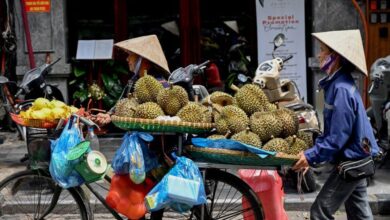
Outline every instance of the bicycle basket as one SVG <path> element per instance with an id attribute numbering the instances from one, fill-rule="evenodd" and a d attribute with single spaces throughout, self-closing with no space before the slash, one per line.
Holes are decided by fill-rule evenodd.
<path id="1" fill-rule="evenodd" d="M 10 113 L 10 115 L 13 121 L 18 124 L 26 127 L 45 128 L 47 129 L 56 127 L 59 121 L 58 119 L 52 120 L 31 119 L 23 118 L 17 114 Z M 66 121 L 65 122 L 66 124 Z"/>
<path id="2" fill-rule="evenodd" d="M 115 116 L 115 115 L 111 117 L 113 124 L 121 129 L 128 130 L 133 130 L 153 132 L 169 132 L 192 133 L 203 133 L 208 132 L 214 127 L 214 123 L 195 123 L 179 121 L 173 121 L 163 120 L 149 119 L 135 118 Z"/>
<path id="3" fill-rule="evenodd" d="M 188 153 L 197 161 L 209 162 L 218 163 L 240 165 L 267 166 L 278 166 L 287 165 L 289 166 L 295 163 L 299 158 L 296 156 L 283 154 L 279 153 L 274 156 L 268 156 L 264 158 L 261 158 L 255 154 L 243 151 L 231 150 L 215 148 L 205 148 L 197 147 L 190 145 L 185 148 Z"/>

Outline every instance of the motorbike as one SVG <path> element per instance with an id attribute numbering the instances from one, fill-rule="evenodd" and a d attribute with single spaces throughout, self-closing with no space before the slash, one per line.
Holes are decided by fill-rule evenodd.
<path id="1" fill-rule="evenodd" d="M 384 157 L 383 158 L 381 166 L 390 158 L 389 149 L 390 151 L 390 83 L 390 56 L 385 57 L 377 59 L 372 65 L 370 69 L 370 76 L 371 82 L 368 93 L 371 102 L 371 106 L 367 110 L 367 114 L 370 119 L 371 124 L 374 130 L 375 134 L 378 144 L 382 151 Z"/>
<path id="2" fill-rule="evenodd" d="M 22 110 L 24 110 L 28 108 L 36 98 L 42 97 L 46 98 L 50 100 L 54 99 L 62 101 L 64 100 L 63 96 L 60 90 L 55 86 L 47 83 L 46 80 L 47 75 L 49 74 L 51 70 L 53 65 L 57 63 L 61 59 L 59 58 L 53 62 L 49 64 L 46 63 L 40 66 L 30 70 L 24 74 L 22 81 L 18 85 L 16 82 L 10 81 L 5 76 L 0 76 L 0 80 L 1 94 L 2 102 L 8 117 L 10 113 L 18 114 Z M 22 140 L 26 141 L 27 139 L 26 128 L 20 125 L 16 125 L 16 128 Z M 14 94 L 12 94 L 6 85 L 13 84 L 17 86 L 17 92 Z M 10 124 L 13 121 L 9 119 Z"/>
<path id="3" fill-rule="evenodd" d="M 185 67 L 181 67 L 177 69 L 172 72 L 168 79 L 168 82 L 174 85 L 178 85 L 184 88 L 187 92 L 189 96 L 189 100 L 194 101 L 196 97 L 200 100 L 201 100 L 209 95 L 209 93 L 205 86 L 201 85 L 193 85 L 193 81 L 194 77 L 198 75 L 203 74 L 207 66 L 210 62 L 209 60 L 206 61 L 198 65 L 194 64 L 191 64 Z"/>

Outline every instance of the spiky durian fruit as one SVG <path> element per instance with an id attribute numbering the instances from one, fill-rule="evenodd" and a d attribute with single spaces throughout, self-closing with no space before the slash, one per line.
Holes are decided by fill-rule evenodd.
<path id="1" fill-rule="evenodd" d="M 198 103 L 194 102 L 189 102 L 188 104 L 181 109 L 179 111 L 176 115 L 177 116 L 183 121 L 197 123 L 202 123 L 200 122 L 206 123 L 210 123 L 212 120 L 212 116 L 211 112 L 207 107 L 203 106 Z"/>
<path id="2" fill-rule="evenodd" d="M 282 109 L 277 109 L 274 113 L 277 119 L 277 120 L 281 121 L 283 125 L 283 129 L 282 134 L 281 132 L 282 137 L 286 137 L 291 136 L 295 134 L 297 134 L 299 126 L 299 121 L 297 116 L 292 110 L 285 108 L 280 108 Z"/>
<path id="3" fill-rule="evenodd" d="M 163 85 L 157 80 L 152 76 L 146 74 L 138 80 L 135 84 L 134 90 L 134 94 L 137 99 L 141 104 L 147 102 L 156 102 L 158 93 L 163 89 Z"/>
<path id="4" fill-rule="evenodd" d="M 264 106 L 264 111 L 274 111 L 278 109 L 278 106 L 276 104 L 270 103 L 266 103 Z"/>
<path id="5" fill-rule="evenodd" d="M 214 134 L 207 137 L 209 139 L 215 140 L 218 139 L 228 139 L 231 134 L 231 133 L 229 130 L 225 135 L 219 134 Z"/>
<path id="6" fill-rule="evenodd" d="M 237 107 L 232 105 L 229 105 L 222 108 L 219 115 L 217 116 L 215 120 L 217 132 L 220 134 L 224 134 L 229 130 L 234 134 L 239 132 L 245 130 L 249 123 L 249 120 L 245 112 L 241 109 Z"/>
<path id="7" fill-rule="evenodd" d="M 253 113 L 258 112 L 265 111 L 265 107 L 269 102 L 267 97 L 259 86 L 252 84 L 246 84 L 238 90 L 234 96 L 236 100 L 239 107 L 245 111 L 248 115 L 252 115 Z"/>
<path id="8" fill-rule="evenodd" d="M 298 131 L 297 137 L 302 140 L 305 141 L 305 142 L 309 148 L 310 147 L 313 146 L 313 133 L 311 132 Z"/>
<path id="9" fill-rule="evenodd" d="M 283 130 L 283 126 L 280 120 L 279 122 L 272 112 L 255 112 L 250 118 L 250 127 L 253 132 L 259 136 L 262 142 L 265 142 L 269 140 L 272 136 L 277 137 L 280 135 Z"/>
<path id="10" fill-rule="evenodd" d="M 221 139 L 225 139 L 226 137 L 223 135 L 218 134 L 214 134 L 209 136 L 206 138 L 213 140 Z"/>
<path id="11" fill-rule="evenodd" d="M 135 110 L 135 108 L 139 105 L 136 99 L 131 95 L 133 94 L 129 94 L 128 98 L 125 98 L 121 99 L 116 103 L 115 108 L 115 115 L 123 117 L 133 117 Z"/>
<path id="12" fill-rule="evenodd" d="M 160 106 L 157 104 L 153 102 L 147 102 L 137 106 L 135 109 L 134 116 L 135 118 L 154 119 L 158 117 L 159 116 L 163 116 L 164 114 L 164 113 Z"/>
<path id="13" fill-rule="evenodd" d="M 304 141 L 296 137 L 298 136 L 294 135 L 292 136 L 290 136 L 285 139 L 289 146 L 284 152 L 285 153 L 292 155 L 296 155 L 300 153 L 302 151 L 306 150 L 308 146 L 307 145 Z"/>
<path id="14" fill-rule="evenodd" d="M 184 88 L 181 87 L 176 85 L 173 85 L 168 88 L 162 89 L 158 94 L 157 98 L 157 102 L 167 115 L 173 116 L 176 115 L 179 110 L 183 107 L 188 104 L 189 100 L 188 95 Z"/>
<path id="15" fill-rule="evenodd" d="M 285 151 L 289 146 L 288 142 L 281 138 L 274 138 L 270 140 L 265 144 L 263 145 L 262 149 L 270 151 L 282 152 L 286 152 Z"/>
<path id="16" fill-rule="evenodd" d="M 224 106 L 231 105 L 233 102 L 233 98 L 231 95 L 224 92 L 219 91 L 215 91 L 210 95 L 204 98 L 202 101 L 203 104 L 211 103 L 221 105 L 219 106 Z"/>
<path id="17" fill-rule="evenodd" d="M 247 144 L 257 147 L 261 148 L 261 141 L 258 135 L 250 131 L 248 127 L 245 131 L 242 131 L 236 134 L 235 134 L 230 138 L 233 140 L 239 141 L 244 143 Z"/>

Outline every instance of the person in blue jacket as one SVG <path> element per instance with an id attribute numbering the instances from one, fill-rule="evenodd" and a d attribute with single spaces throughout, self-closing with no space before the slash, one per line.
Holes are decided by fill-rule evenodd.
<path id="1" fill-rule="evenodd" d="M 334 219 L 333 215 L 340 207 L 344 203 L 348 219 L 373 219 L 367 196 L 367 184 L 366 179 L 347 181 L 340 176 L 337 171 L 337 165 L 344 161 L 353 161 L 377 155 L 379 153 L 379 149 L 374 137 L 373 131 L 368 118 L 360 95 L 352 77 L 351 73 L 355 68 L 367 76 L 367 71 L 363 46 L 359 30 L 346 30 L 342 31 L 337 31 L 317 33 L 312 34 L 320 43 L 320 52 L 318 55 L 321 70 L 327 73 L 326 77 L 320 80 L 319 84 L 319 88 L 324 90 L 324 127 L 323 134 L 316 139 L 314 146 L 299 154 L 299 159 L 292 169 L 297 171 L 325 163 L 330 163 L 335 165 L 333 170 L 323 186 L 311 208 L 310 215 L 312 220 L 319 220 Z"/>

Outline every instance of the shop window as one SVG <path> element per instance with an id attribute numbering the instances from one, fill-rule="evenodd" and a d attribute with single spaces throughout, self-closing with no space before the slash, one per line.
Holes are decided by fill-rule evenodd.
<path id="1" fill-rule="evenodd" d="M 201 37 L 201 61 L 208 60 L 212 60 L 218 67 L 221 79 L 224 81 L 224 87 L 228 86 L 236 80 L 238 72 L 247 75 L 252 76 L 257 64 L 253 62 L 257 59 L 251 55 L 256 53 L 256 46 L 251 44 L 256 37 L 255 26 L 256 15 L 254 10 L 250 10 L 254 5 L 254 1 L 236 1 L 232 0 L 214 1 L 200 0 Z"/>

